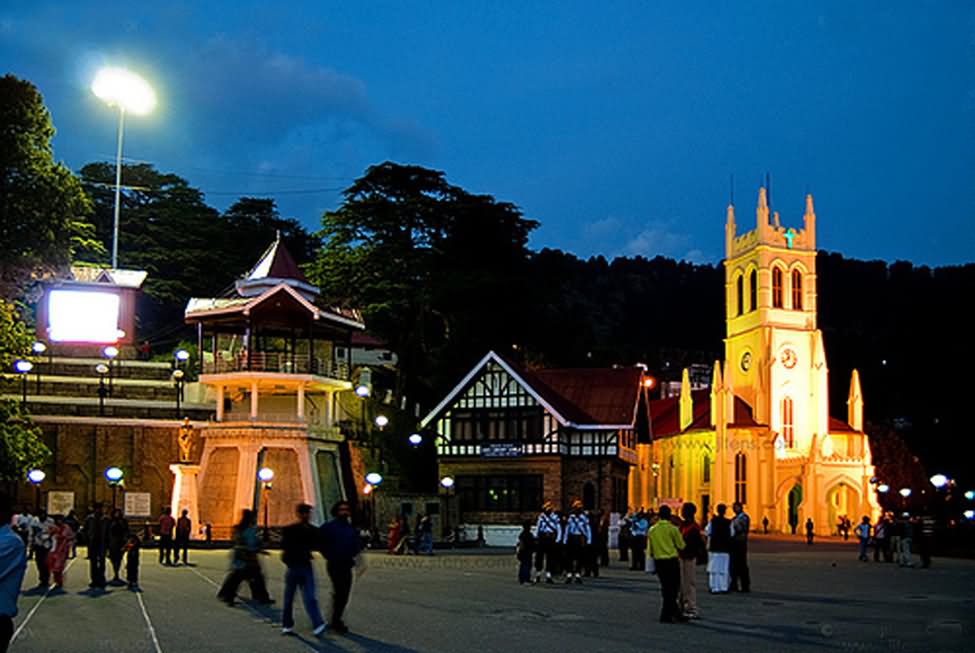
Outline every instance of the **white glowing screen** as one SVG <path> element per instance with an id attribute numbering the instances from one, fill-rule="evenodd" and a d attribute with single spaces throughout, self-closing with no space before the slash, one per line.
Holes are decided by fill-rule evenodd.
<path id="1" fill-rule="evenodd" d="M 119 296 L 111 293 L 70 290 L 52 290 L 49 295 L 48 304 L 50 340 L 58 342 L 117 343 L 119 328 L 118 322 L 120 303 Z"/>

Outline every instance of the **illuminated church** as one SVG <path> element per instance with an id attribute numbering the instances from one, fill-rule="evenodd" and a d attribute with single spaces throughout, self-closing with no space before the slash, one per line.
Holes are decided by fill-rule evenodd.
<path id="1" fill-rule="evenodd" d="M 879 511 L 873 484 L 874 469 L 867 435 L 863 431 L 863 400 L 857 370 L 852 371 L 845 420 L 829 416 L 827 358 L 817 320 L 815 218 L 812 195 L 806 197 L 802 230 L 781 226 L 777 212 L 770 214 L 764 187 L 758 195 L 756 229 L 739 234 L 733 205 L 728 207 L 725 240 L 726 331 L 724 363 L 715 362 L 710 389 L 692 391 L 686 370 L 679 396 L 651 402 L 652 445 L 640 445 L 639 462 L 630 473 L 629 492 L 633 506 L 693 501 L 706 513 L 719 503 L 743 502 L 755 528 L 767 517 L 771 531 L 788 532 L 797 526 L 801 533 L 808 517 L 813 520 L 817 534 L 830 534 L 840 516 L 848 516 L 855 524 L 864 515 L 876 516 Z"/>

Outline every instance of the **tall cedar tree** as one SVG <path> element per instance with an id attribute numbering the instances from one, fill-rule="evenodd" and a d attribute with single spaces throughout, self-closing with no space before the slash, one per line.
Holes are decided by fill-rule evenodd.
<path id="1" fill-rule="evenodd" d="M 0 297 L 10 299 L 23 297 L 33 281 L 65 271 L 76 248 L 97 248 L 87 216 L 91 213 L 91 204 L 77 180 L 66 166 L 53 161 L 51 143 L 54 131 L 50 115 L 37 88 L 30 83 L 8 74 L 0 79 L 0 244 Z"/>

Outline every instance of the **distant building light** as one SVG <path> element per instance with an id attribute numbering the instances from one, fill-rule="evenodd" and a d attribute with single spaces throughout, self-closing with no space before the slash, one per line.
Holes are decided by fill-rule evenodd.
<path id="1" fill-rule="evenodd" d="M 408 439 L 410 444 L 414 446 L 418 446 L 422 443 L 423 439 L 422 435 L 418 433 L 412 433 Z"/>
<path id="2" fill-rule="evenodd" d="M 934 475 L 929 479 L 932 485 L 936 488 L 940 489 L 944 487 L 948 484 L 949 480 L 944 474 L 939 474 Z"/>
<path id="3" fill-rule="evenodd" d="M 902 497 L 906 498 L 912 495 L 912 491 L 910 488 L 900 488 L 899 493 Z"/>
<path id="4" fill-rule="evenodd" d="M 25 374 L 31 371 L 34 365 L 29 361 L 25 360 L 17 360 L 14 364 L 14 368 L 17 373 Z"/>
<path id="5" fill-rule="evenodd" d="M 455 479 L 450 476 L 446 476 L 441 479 L 440 483 L 445 489 L 449 489 L 453 487 L 455 483 Z"/>
<path id="6" fill-rule="evenodd" d="M 975 500 L 975 491 L 971 490 L 964 492 L 964 497 L 968 500 Z"/>
<path id="7" fill-rule="evenodd" d="M 967 520 L 975 520 L 975 510 L 968 509 L 970 510 L 965 510 L 963 514 Z"/>
<path id="8" fill-rule="evenodd" d="M 388 417 L 384 415 L 378 415 L 374 420 L 376 425 L 381 429 L 388 425 L 389 421 Z"/>
<path id="9" fill-rule="evenodd" d="M 28 472 L 27 477 L 30 483 L 37 485 L 41 483 L 46 477 L 45 471 L 38 469 L 33 469 Z"/>
<path id="10" fill-rule="evenodd" d="M 178 349 L 174 354 L 177 361 L 183 362 L 187 361 L 190 357 L 190 353 L 184 349 Z"/>
<path id="11" fill-rule="evenodd" d="M 103 354 L 106 358 L 113 359 L 119 355 L 119 350 L 117 347 L 109 345 L 111 346 L 106 346 L 103 350 Z"/>
<path id="12" fill-rule="evenodd" d="M 47 349 L 46 344 L 40 341 L 35 341 L 32 346 L 32 351 L 36 354 L 43 354 Z"/>
<path id="13" fill-rule="evenodd" d="M 376 472 L 371 472 L 365 475 L 365 480 L 369 485 L 374 487 L 379 485 L 383 481 L 383 477 L 380 473 Z"/>
<path id="14" fill-rule="evenodd" d="M 882 483 L 877 486 L 877 491 L 880 493 L 887 493 L 890 489 L 889 485 L 885 483 Z"/>

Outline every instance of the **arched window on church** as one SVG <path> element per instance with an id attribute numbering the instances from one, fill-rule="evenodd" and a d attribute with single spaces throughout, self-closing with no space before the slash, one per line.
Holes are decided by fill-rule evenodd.
<path id="1" fill-rule="evenodd" d="M 792 283 L 791 287 L 792 293 L 792 310 L 802 310 L 803 306 L 803 282 L 801 270 L 795 269 L 792 273 Z"/>
<path id="2" fill-rule="evenodd" d="M 750 273 L 749 278 L 749 310 L 753 311 L 757 309 L 757 298 L 758 282 L 757 271 L 753 269 Z"/>
<path id="3" fill-rule="evenodd" d="M 793 402 L 790 397 L 785 397 L 782 401 L 782 440 L 784 448 L 789 449 L 794 449 L 794 411 Z"/>
<path id="4" fill-rule="evenodd" d="M 782 269 L 776 266 L 772 270 L 772 302 L 773 308 L 783 308 L 783 276 Z"/>
<path id="5" fill-rule="evenodd" d="M 711 475 L 711 460 L 709 454 L 705 453 L 703 457 L 702 468 L 702 483 L 709 483 Z"/>
<path id="6" fill-rule="evenodd" d="M 737 315 L 739 316 L 744 313 L 744 275 L 738 275 L 736 284 L 737 296 Z"/>
<path id="7" fill-rule="evenodd" d="M 744 452 L 739 451 L 735 457 L 735 501 L 742 504 L 747 503 L 747 492 L 746 487 L 747 477 L 746 466 L 747 460 Z"/>

